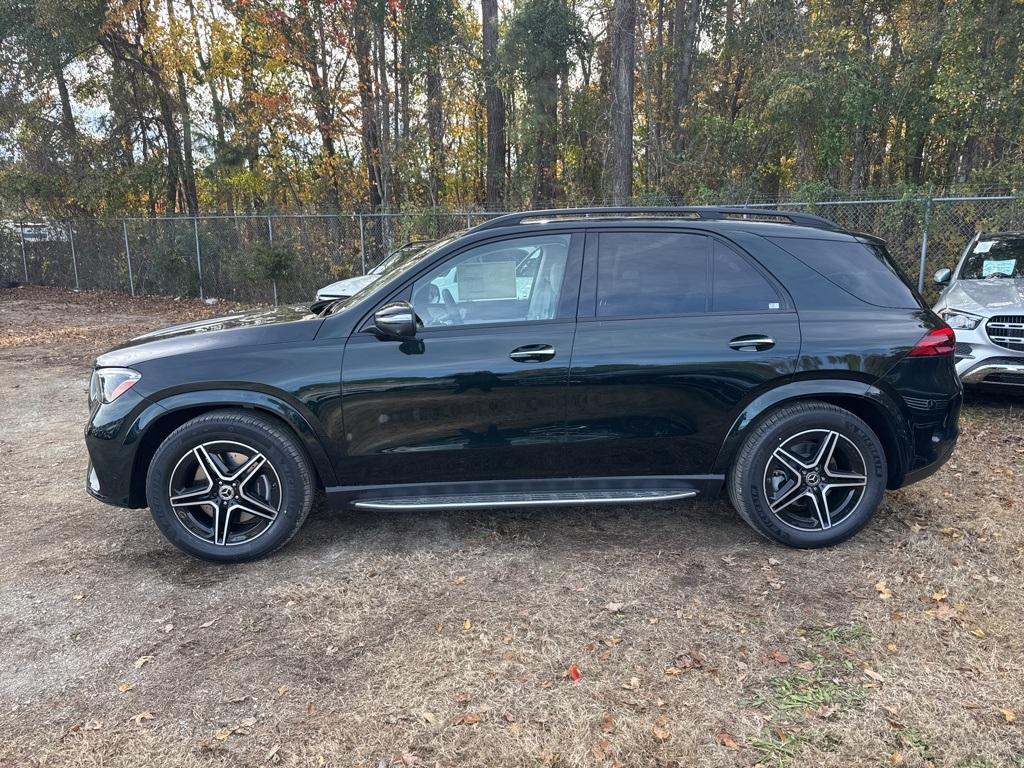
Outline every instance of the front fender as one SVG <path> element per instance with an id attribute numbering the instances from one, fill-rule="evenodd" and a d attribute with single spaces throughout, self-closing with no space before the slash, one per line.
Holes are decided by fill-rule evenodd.
<path id="1" fill-rule="evenodd" d="M 770 411 L 787 403 L 804 400 L 822 399 L 828 401 L 838 398 L 858 401 L 882 414 L 882 421 L 891 434 L 878 434 L 888 451 L 895 451 L 894 462 L 898 477 L 902 477 L 909 467 L 913 442 L 908 420 L 895 397 L 876 385 L 849 378 L 830 378 L 826 379 L 798 379 L 762 393 L 742 407 L 734 420 L 715 461 L 713 472 L 721 474 L 727 473 L 738 450 L 754 426 Z"/>
<path id="2" fill-rule="evenodd" d="M 278 395 L 263 391 L 237 388 L 192 390 L 162 397 L 149 396 L 152 405 L 141 412 L 130 427 L 125 437 L 125 446 L 137 449 L 152 426 L 161 419 L 176 412 L 232 407 L 250 408 L 275 415 L 289 425 L 305 446 L 323 484 L 328 487 L 337 483 L 333 465 L 325 446 L 329 444 L 326 436 L 318 426 L 314 417 L 300 404 L 292 402 L 283 395 Z"/>

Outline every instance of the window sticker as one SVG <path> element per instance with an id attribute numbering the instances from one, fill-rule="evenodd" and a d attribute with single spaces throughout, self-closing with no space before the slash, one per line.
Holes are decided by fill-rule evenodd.
<path id="1" fill-rule="evenodd" d="M 517 293 L 516 276 L 516 263 L 513 259 L 505 261 L 480 263 L 466 263 L 458 265 L 456 279 L 458 285 L 460 301 L 516 298 Z"/>
<path id="2" fill-rule="evenodd" d="M 1016 259 L 1005 259 L 1003 260 L 984 260 L 982 268 L 982 273 L 983 277 L 987 277 L 993 274 L 1003 274 L 1012 276 L 1015 273 Z"/>
<path id="3" fill-rule="evenodd" d="M 974 253 L 978 253 L 980 254 L 989 252 L 995 243 L 995 241 L 979 241 L 976 245 L 974 249 Z"/>

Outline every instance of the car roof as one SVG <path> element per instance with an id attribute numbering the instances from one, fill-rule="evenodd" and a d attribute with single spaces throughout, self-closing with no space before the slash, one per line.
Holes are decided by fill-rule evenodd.
<path id="1" fill-rule="evenodd" d="M 845 231 L 833 222 L 822 217 L 802 212 L 745 207 L 690 206 L 692 207 L 610 208 L 606 207 L 528 211 L 503 215 L 472 228 L 469 232 L 474 234 L 491 230 L 513 231 L 520 229 L 534 231 L 551 226 L 586 229 L 597 227 L 676 227 L 680 225 L 711 231 L 744 231 L 773 237 L 801 237 L 828 240 L 849 240 L 861 235 Z"/>

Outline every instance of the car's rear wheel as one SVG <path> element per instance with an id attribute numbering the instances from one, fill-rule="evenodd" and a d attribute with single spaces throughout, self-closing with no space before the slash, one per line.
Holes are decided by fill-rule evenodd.
<path id="1" fill-rule="evenodd" d="M 730 472 L 728 487 L 731 500 L 741 517 L 757 531 L 786 545 L 804 548 L 829 546 L 847 539 L 868 523 L 880 504 L 887 480 L 887 471 L 884 450 L 877 436 L 864 421 L 852 413 L 831 404 L 816 401 L 792 404 L 776 410 L 758 424 L 741 446 Z"/>
<path id="2" fill-rule="evenodd" d="M 147 477 L 147 497 L 155 522 L 174 545 L 191 555 L 212 561 L 239 562 L 263 557 L 288 542 L 298 530 L 312 506 L 314 490 L 313 474 L 303 448 L 286 427 L 268 418 L 243 411 L 215 411 L 192 419 L 171 433 L 155 452 Z"/>

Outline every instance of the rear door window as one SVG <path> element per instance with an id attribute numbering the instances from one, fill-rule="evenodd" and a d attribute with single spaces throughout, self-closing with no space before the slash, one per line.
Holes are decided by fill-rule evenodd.
<path id="1" fill-rule="evenodd" d="M 709 300 L 709 241 L 705 236 L 670 232 L 602 232 L 599 237 L 597 280 L 597 317 L 640 317 L 703 313 L 707 311 Z"/>
<path id="2" fill-rule="evenodd" d="M 873 242 L 784 237 L 767 239 L 794 256 L 807 266 L 847 292 L 866 303 L 878 306 L 897 308 L 919 308 L 923 306 L 915 291 L 908 284 L 883 246 Z"/>

